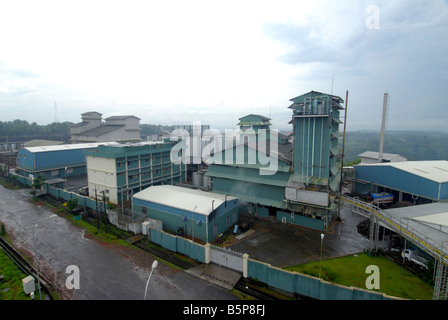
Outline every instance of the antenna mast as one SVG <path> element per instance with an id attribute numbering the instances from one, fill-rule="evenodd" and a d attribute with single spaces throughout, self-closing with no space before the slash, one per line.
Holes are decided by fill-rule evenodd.
<path id="1" fill-rule="evenodd" d="M 57 108 L 57 104 L 58 103 L 54 102 L 54 122 L 57 123 L 59 122 Z"/>

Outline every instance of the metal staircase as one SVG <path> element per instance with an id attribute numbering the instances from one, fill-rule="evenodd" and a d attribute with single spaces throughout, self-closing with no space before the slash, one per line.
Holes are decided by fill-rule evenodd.
<path id="1" fill-rule="evenodd" d="M 439 261 L 437 265 L 437 270 L 435 284 L 433 296 L 433 300 L 447 300 L 448 298 L 448 267 L 446 264 L 442 263 Z"/>
<path id="2" fill-rule="evenodd" d="M 381 223 L 416 245 L 433 257 L 437 262 L 437 271 L 433 297 L 434 300 L 446 300 L 448 293 L 448 254 L 446 249 L 442 250 L 443 246 L 437 243 L 430 238 L 408 225 L 403 224 L 403 221 L 389 214 L 382 210 L 377 206 L 357 199 L 344 196 L 341 196 L 341 204 L 352 211 L 370 219 L 370 250 L 375 252 L 378 248 L 379 224 Z"/>

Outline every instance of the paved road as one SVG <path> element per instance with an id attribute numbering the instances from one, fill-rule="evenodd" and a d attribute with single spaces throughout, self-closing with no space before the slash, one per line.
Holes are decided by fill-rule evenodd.
<path id="1" fill-rule="evenodd" d="M 35 236 L 38 261 L 40 269 L 45 275 L 62 294 L 63 299 L 86 300 L 143 300 L 146 283 L 154 257 L 143 251 L 133 247 L 129 248 L 108 243 L 101 243 L 84 234 L 84 230 L 73 225 L 64 218 L 58 216 L 41 222 L 35 229 Z M 0 185 L 0 221 L 5 224 L 8 235 L 13 241 L 14 246 L 30 258 L 34 257 L 32 230 L 34 223 L 38 220 L 54 214 L 46 207 L 39 207 L 30 202 L 29 190 L 8 190 Z M 208 299 L 233 300 L 237 298 L 228 291 L 185 272 L 159 262 L 157 269 L 152 276 L 148 290 L 147 299 L 182 300 L 195 300 Z M 70 271 L 66 274 L 66 268 L 71 265 L 78 266 L 80 273 L 80 289 L 67 289 L 66 284 L 67 277 L 74 275 Z"/>

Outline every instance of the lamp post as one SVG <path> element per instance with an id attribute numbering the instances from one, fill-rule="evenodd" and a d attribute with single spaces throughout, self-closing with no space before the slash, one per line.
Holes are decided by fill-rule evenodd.
<path id="1" fill-rule="evenodd" d="M 39 268 L 36 264 L 37 258 L 36 246 L 35 237 L 35 228 L 38 224 L 40 222 L 44 220 L 52 218 L 57 216 L 56 214 L 52 214 L 51 216 L 41 219 L 35 222 L 33 226 L 32 234 L 33 238 L 34 256 L 34 265 L 37 266 L 37 274 L 38 282 L 39 296 L 40 301 L 41 299 L 41 290 L 40 283 Z"/>
<path id="2" fill-rule="evenodd" d="M 214 209 L 214 204 L 215 200 L 212 200 L 212 210 L 208 216 L 207 214 L 206 219 L 206 243 L 208 243 L 208 227 L 209 215 L 214 214 L 213 213 Z"/>
<path id="3" fill-rule="evenodd" d="M 321 278 L 321 271 L 322 255 L 322 251 L 323 243 L 324 235 L 325 234 L 321 233 L 321 240 L 320 255 L 320 263 L 319 274 L 319 278 Z"/>
<path id="4" fill-rule="evenodd" d="M 153 272 L 156 268 L 158 266 L 158 262 L 159 261 L 155 260 L 154 261 L 152 264 L 151 271 L 149 276 L 147 282 L 145 290 L 144 300 L 146 300 L 148 286 L 150 281 L 151 276 Z"/>

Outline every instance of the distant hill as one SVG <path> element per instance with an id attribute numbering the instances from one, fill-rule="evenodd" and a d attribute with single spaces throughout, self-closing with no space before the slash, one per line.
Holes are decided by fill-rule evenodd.
<path id="1" fill-rule="evenodd" d="M 434 132 L 404 131 L 390 131 L 385 134 L 384 148 L 384 152 L 389 153 L 399 154 L 405 157 L 410 161 L 427 160 L 448 160 L 448 133 Z M 355 132 L 346 132 L 345 155 L 344 163 L 351 162 L 359 158 L 358 155 L 366 151 L 379 151 L 380 132 L 366 131 L 359 131 Z"/>
<path id="2" fill-rule="evenodd" d="M 422 160 L 448 160 L 448 133 L 438 132 L 404 131 L 386 131 L 385 140 L 384 152 L 399 154 L 411 161 Z M 73 124 L 69 122 L 59 123 L 54 123 L 47 125 L 39 125 L 34 122 L 30 124 L 27 121 L 19 120 L 4 122 L 0 121 L 0 142 L 5 141 L 26 141 L 37 139 L 54 140 L 68 142 L 70 137 L 70 126 Z M 344 164 L 359 159 L 358 155 L 366 151 L 379 151 L 379 144 L 380 132 L 370 131 L 352 131 L 346 133 L 345 155 Z M 146 124 L 141 124 L 141 134 L 144 139 L 149 134 L 158 134 L 171 129 L 171 126 L 167 126 Z M 340 142 L 342 146 L 342 137 Z"/>

